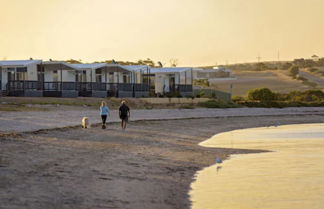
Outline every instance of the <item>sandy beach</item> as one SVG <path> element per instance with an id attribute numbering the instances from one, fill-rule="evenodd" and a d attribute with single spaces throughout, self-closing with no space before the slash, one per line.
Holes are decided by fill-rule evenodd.
<path id="1" fill-rule="evenodd" d="M 104 131 L 98 126 L 86 130 L 78 127 L 60 128 L 51 130 L 22 132 L 15 135 L 5 135 L 0 138 L 0 208 L 50 208 L 141 208 L 145 209 L 190 208 L 191 203 L 188 194 L 192 182 L 197 171 L 214 163 L 216 156 L 226 160 L 230 154 L 258 152 L 262 150 L 246 150 L 199 147 L 198 143 L 205 140 L 218 133 L 236 129 L 274 125 L 278 123 L 283 124 L 308 123 L 317 123 L 324 122 L 324 116 L 320 114 L 304 115 L 252 116 L 237 116 L 210 118 L 136 121 L 130 122 L 126 131 L 121 131 L 119 123 L 110 123 Z"/>

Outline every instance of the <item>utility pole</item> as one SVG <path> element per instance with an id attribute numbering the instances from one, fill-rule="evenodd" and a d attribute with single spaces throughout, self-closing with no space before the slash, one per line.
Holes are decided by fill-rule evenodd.
<path id="1" fill-rule="evenodd" d="M 256 57 L 258 61 L 258 63 L 259 63 L 261 59 L 260 55 L 257 56 L 259 57 Z"/>

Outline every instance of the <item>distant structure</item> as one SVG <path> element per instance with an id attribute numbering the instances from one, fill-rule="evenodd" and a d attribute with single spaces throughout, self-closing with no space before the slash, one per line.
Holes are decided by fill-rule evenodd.
<path id="1" fill-rule="evenodd" d="M 208 79 L 208 80 L 224 78 L 229 78 L 233 77 L 233 75 L 232 70 L 224 67 L 214 67 L 210 69 L 196 68 L 193 69 L 193 79 Z"/>
<path id="2" fill-rule="evenodd" d="M 318 60 L 319 62 L 320 57 L 316 55 L 313 55 L 311 58 L 312 60 L 317 62 Z"/>
<path id="3" fill-rule="evenodd" d="M 258 63 L 260 63 L 262 56 L 261 58 L 259 54 L 258 57 L 256 57 L 258 61 Z"/>

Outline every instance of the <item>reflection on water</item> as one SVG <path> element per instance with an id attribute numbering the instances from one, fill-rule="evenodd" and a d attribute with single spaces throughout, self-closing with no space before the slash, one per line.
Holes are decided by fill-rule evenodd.
<path id="1" fill-rule="evenodd" d="M 192 209 L 252 209 L 256 208 L 261 209 L 320 209 L 324 208 L 324 124 L 304 124 L 300 125 L 289 125 L 274 127 L 257 128 L 238 130 L 219 134 L 204 142 L 200 145 L 211 147 L 238 148 L 261 149 L 274 151 L 265 153 L 238 155 L 232 155 L 230 159 L 210 167 L 204 169 L 197 174 L 197 181 L 192 184 L 191 199 L 193 203 Z"/>

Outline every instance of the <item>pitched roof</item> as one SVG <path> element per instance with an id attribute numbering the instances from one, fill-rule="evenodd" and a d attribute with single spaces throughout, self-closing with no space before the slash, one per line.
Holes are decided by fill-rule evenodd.
<path id="1" fill-rule="evenodd" d="M 45 68 L 52 70 L 56 70 L 62 68 L 64 70 L 76 70 L 76 68 L 71 64 L 67 63 L 63 61 L 45 61 L 41 63 L 45 66 L 47 67 Z"/>
<path id="2" fill-rule="evenodd" d="M 146 65 L 121 65 L 121 67 L 127 70 L 134 72 L 146 72 L 149 68 L 150 70 L 150 67 Z"/>
<path id="3" fill-rule="evenodd" d="M 107 65 L 106 63 L 94 63 L 92 64 L 70 64 L 74 67 L 78 69 L 98 69 L 104 67 L 108 66 Z"/>
<path id="4" fill-rule="evenodd" d="M 4 61 L 0 61 L 0 66 L 9 67 L 27 67 L 28 65 L 35 64 L 41 64 L 42 62 L 42 60 L 2 60 Z"/>
<path id="5" fill-rule="evenodd" d="M 151 69 L 151 73 L 178 73 L 192 70 L 192 68 L 188 67 L 172 67 L 168 68 L 153 68 Z"/>

